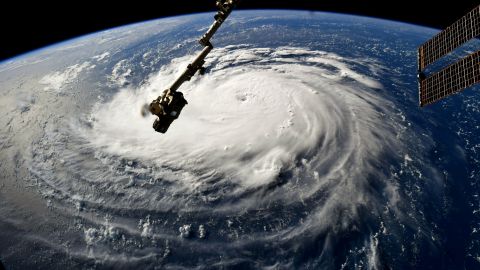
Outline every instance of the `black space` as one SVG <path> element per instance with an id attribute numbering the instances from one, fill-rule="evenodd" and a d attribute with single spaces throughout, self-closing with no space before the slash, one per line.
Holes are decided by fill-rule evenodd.
<path id="1" fill-rule="evenodd" d="M 66 1 L 59 3 L 55 1 L 17 1 L 2 3 L 0 21 L 2 36 L 0 44 L 0 61 L 28 51 L 85 34 L 140 21 L 182 14 L 188 14 L 198 12 L 215 11 L 215 0 L 165 0 L 147 1 L 143 0 L 125 1 L 98 0 Z M 396 1 L 386 0 L 382 2 L 367 0 L 243 0 L 237 9 L 293 9 L 327 11 L 362 15 L 412 23 L 441 29 L 447 26 L 479 4 L 479 0 L 434 1 L 420 0 L 414 2 L 410 1 Z"/>

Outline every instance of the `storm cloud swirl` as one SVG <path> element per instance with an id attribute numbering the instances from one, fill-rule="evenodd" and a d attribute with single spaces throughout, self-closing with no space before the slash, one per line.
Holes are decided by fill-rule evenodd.
<path id="1" fill-rule="evenodd" d="M 166 134 L 155 133 L 152 128 L 153 116 L 143 118 L 139 112 L 143 104 L 156 98 L 183 70 L 193 55 L 175 59 L 149 78 L 140 88 L 124 88 L 110 99 L 98 102 L 81 120 L 72 122 L 66 130 L 47 129 L 46 141 L 34 147 L 44 154 L 32 156 L 32 170 L 42 181 L 42 192 L 68 213 L 81 219 L 86 248 L 69 251 L 75 255 L 88 257 L 96 260 L 155 263 L 172 259 L 179 266 L 190 267 L 197 263 L 193 258 L 220 266 L 238 265 L 263 266 L 292 266 L 300 256 L 315 258 L 311 265 L 334 266 L 333 258 L 343 258 L 350 266 L 357 257 L 372 268 L 380 265 L 377 234 L 390 222 L 394 225 L 403 215 L 398 192 L 389 171 L 381 166 L 385 160 L 395 159 L 405 146 L 398 138 L 399 127 L 396 121 L 384 121 L 392 105 L 381 91 L 383 87 L 370 76 L 382 69 L 377 63 L 368 59 L 347 59 L 331 53 L 291 47 L 261 48 L 242 45 L 215 49 L 207 59 L 208 70 L 204 76 L 196 76 L 180 88 L 189 103 Z M 62 159 L 52 165 L 43 158 L 49 152 L 61 153 Z"/>

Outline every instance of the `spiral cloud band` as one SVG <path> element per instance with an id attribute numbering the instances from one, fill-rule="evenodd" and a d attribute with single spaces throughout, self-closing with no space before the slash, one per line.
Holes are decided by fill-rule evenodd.
<path id="1" fill-rule="evenodd" d="M 91 211 L 114 218 L 105 225 L 101 219 L 86 217 L 93 225 L 85 227 L 85 241 L 91 249 L 111 256 L 104 238 L 118 239 L 119 234 L 169 241 L 162 248 L 167 253 L 175 245 L 195 246 L 196 241 L 175 243 L 183 238 L 207 239 L 212 251 L 202 245 L 201 252 L 207 259 L 221 243 L 226 253 L 241 247 L 269 243 L 288 244 L 290 249 L 297 239 L 313 234 L 325 240 L 324 253 L 332 252 L 332 234 L 355 230 L 363 220 L 382 215 L 386 202 L 394 211 L 398 196 L 395 187 L 388 182 L 386 172 L 378 169 L 382 159 L 403 148 L 402 142 L 395 139 L 397 127 L 392 122 L 382 121 L 391 103 L 378 92 L 383 86 L 364 74 L 374 74 L 382 67 L 370 59 L 347 59 L 335 54 L 295 47 L 255 48 L 248 45 L 239 45 L 215 49 L 207 59 L 207 74 L 198 75 L 180 88 L 189 103 L 165 135 L 152 130 L 153 116 L 142 118 L 140 107 L 158 96 L 184 69 L 192 55 L 172 60 L 137 89 L 125 87 L 110 99 L 98 102 L 83 120 L 72 123 L 66 131 L 51 130 L 48 139 L 63 156 L 61 175 L 50 174 L 48 164 L 36 159 L 34 170 L 48 186 L 45 192 L 72 202 L 76 207 L 75 215 Z M 375 237 L 366 244 L 371 263 L 375 265 Z M 64 175 L 75 175 L 74 182 Z M 144 258 L 145 254 L 127 254 Z M 367 208 L 367 218 L 361 216 Z M 183 252 L 173 250 L 172 254 L 178 254 Z"/>

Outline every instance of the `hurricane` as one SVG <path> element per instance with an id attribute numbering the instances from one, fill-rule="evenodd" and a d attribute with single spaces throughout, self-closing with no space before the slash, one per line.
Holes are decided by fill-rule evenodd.
<path id="1" fill-rule="evenodd" d="M 162 265 L 167 268 L 193 268 L 199 261 L 217 267 L 291 268 L 307 258 L 311 266 L 333 267 L 339 263 L 376 269 L 383 266 L 379 238 L 386 237 L 383 242 L 402 250 L 402 234 L 412 226 L 416 213 L 404 202 L 392 169 L 385 165 L 394 160 L 407 163 L 413 159 L 406 154 L 409 136 L 395 108 L 378 80 L 367 75 L 384 72 L 384 66 L 370 58 L 348 59 L 333 53 L 296 47 L 265 48 L 242 44 L 216 48 L 207 59 L 207 74 L 195 76 L 180 89 L 189 103 L 165 135 L 152 130 L 153 116 L 142 117 L 140 110 L 143 104 L 154 99 L 172 83 L 192 58 L 193 54 L 173 59 L 137 87 L 126 85 L 108 98 L 99 95 L 94 101 L 76 103 L 83 112 L 78 118 L 58 119 L 54 125 L 47 125 L 43 136 L 32 144 L 27 166 L 35 178 L 39 191 L 48 201 L 50 207 L 58 209 L 75 220 L 75 227 L 82 235 L 83 243 L 72 244 L 67 251 L 70 256 L 111 265 L 121 262 L 125 265 Z M 424 231 L 430 230 L 425 224 Z"/>

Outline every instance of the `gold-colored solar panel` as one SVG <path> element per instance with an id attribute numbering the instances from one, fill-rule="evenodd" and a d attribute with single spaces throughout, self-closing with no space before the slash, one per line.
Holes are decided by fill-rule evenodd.
<path id="1" fill-rule="evenodd" d="M 480 50 L 470 55 L 451 65 L 423 80 L 420 80 L 420 105 L 423 106 L 433 103 L 444 97 L 458 92 L 476 83 L 480 82 Z"/>
<path id="2" fill-rule="evenodd" d="M 480 36 L 480 6 L 478 6 L 447 28 L 418 48 L 419 62 L 419 69 L 420 71 L 440 58 L 451 52 L 456 48 L 473 38 Z"/>
<path id="3" fill-rule="evenodd" d="M 420 106 L 424 106 L 435 102 L 442 98 L 460 91 L 476 83 L 480 82 L 480 50 L 468 56 L 432 75 L 426 77 L 424 71 L 426 67 L 457 48 L 466 42 L 476 37 L 480 36 L 480 5 L 458 20 L 446 29 L 419 47 L 418 52 L 419 92 Z"/>

